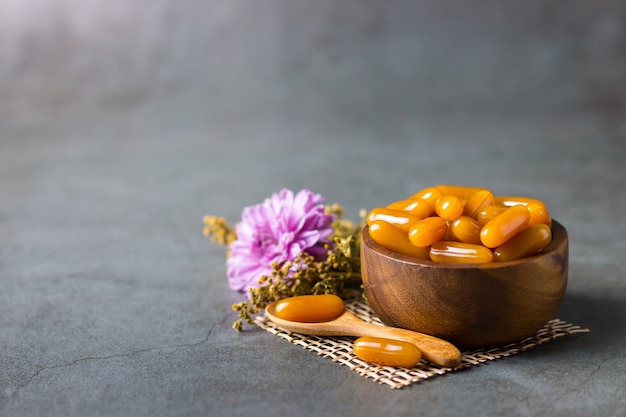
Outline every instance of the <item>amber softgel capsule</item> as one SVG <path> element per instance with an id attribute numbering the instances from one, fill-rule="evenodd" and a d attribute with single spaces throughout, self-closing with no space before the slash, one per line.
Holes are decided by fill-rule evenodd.
<path id="1" fill-rule="evenodd" d="M 476 244 L 481 244 L 480 233 L 482 228 L 478 221 L 471 217 L 467 216 L 461 216 L 449 225 L 449 233 L 451 240 L 467 243 Z"/>
<path id="2" fill-rule="evenodd" d="M 492 192 L 488 190 L 484 189 L 476 192 L 469 197 L 464 207 L 464 215 L 475 218 L 480 210 L 487 206 L 491 205 L 495 203 L 495 198 Z"/>
<path id="3" fill-rule="evenodd" d="M 411 198 L 418 198 L 422 199 L 426 201 L 434 208 L 435 205 L 439 197 L 443 195 L 442 191 L 435 187 L 428 187 L 412 195 Z"/>
<path id="4" fill-rule="evenodd" d="M 445 185 L 441 184 L 434 187 L 441 191 L 443 195 L 453 195 L 461 199 L 465 202 L 473 195 L 477 192 L 485 189 L 478 187 L 465 186 L 455 185 Z"/>
<path id="5" fill-rule="evenodd" d="M 493 204 L 483 207 L 476 215 L 476 219 L 481 226 L 483 226 L 496 216 L 509 208 L 502 204 Z"/>
<path id="6" fill-rule="evenodd" d="M 497 261 L 506 261 L 518 259 L 536 254 L 545 248 L 552 241 L 552 232 L 550 227 L 545 224 L 536 224 L 524 230 L 504 244 L 496 248 L 494 252 Z"/>
<path id="7" fill-rule="evenodd" d="M 427 247 L 438 241 L 443 239 L 448 234 L 448 225 L 445 219 L 438 217 L 430 217 L 414 223 L 409 232 L 409 239 L 412 244 L 417 247 Z"/>
<path id="8" fill-rule="evenodd" d="M 319 295 L 307 295 L 290 297 L 278 301 L 275 306 L 275 316 L 284 320 L 307 323 L 313 323 L 330 321 L 340 316 L 344 311 L 344 305 L 343 301 L 339 296 L 332 294 L 323 294 Z"/>
<path id="9" fill-rule="evenodd" d="M 428 247 L 420 248 L 413 245 L 409 238 L 409 234 L 405 232 L 401 229 L 387 222 L 380 220 L 374 220 L 369 226 L 369 233 L 373 240 L 380 245 L 388 249 L 405 255 L 422 259 L 429 259 Z"/>
<path id="10" fill-rule="evenodd" d="M 387 208 L 392 209 L 404 211 L 413 214 L 421 219 L 430 216 L 434 211 L 434 207 L 426 200 L 419 198 L 409 198 L 409 199 L 397 201 L 392 203 L 387 206 Z"/>
<path id="11" fill-rule="evenodd" d="M 367 214 L 367 222 L 369 226 L 375 221 L 384 221 L 393 225 L 407 233 L 412 225 L 421 219 L 421 218 L 411 213 L 406 211 L 387 208 L 374 208 Z"/>
<path id="12" fill-rule="evenodd" d="M 412 343 L 391 339 L 375 337 L 360 337 L 354 343 L 353 349 L 356 356 L 365 361 L 384 366 L 403 367 L 412 368 L 420 362 L 422 354 L 418 347 Z"/>
<path id="13" fill-rule="evenodd" d="M 442 195 L 437 201 L 435 205 L 435 211 L 438 216 L 448 221 L 452 221 L 460 217 L 463 213 L 464 207 L 464 203 L 460 198 L 453 195 Z"/>
<path id="14" fill-rule="evenodd" d="M 525 206 L 520 205 L 511 207 L 499 214 L 488 222 L 482 229 L 480 235 L 482 244 L 489 248 L 495 248 L 505 243 L 521 231 L 528 227 L 530 216 L 528 210 Z"/>
<path id="15" fill-rule="evenodd" d="M 472 244 L 460 242 L 448 241 L 439 241 L 432 244 L 430 251 L 430 259 L 436 262 L 457 263 L 465 263 L 480 264 L 493 262 L 494 258 L 494 254 L 490 249 L 478 244 Z"/>

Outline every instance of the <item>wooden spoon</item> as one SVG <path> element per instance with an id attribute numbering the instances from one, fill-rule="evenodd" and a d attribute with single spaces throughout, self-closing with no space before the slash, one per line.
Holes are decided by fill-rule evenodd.
<path id="1" fill-rule="evenodd" d="M 310 335 L 327 336 L 353 336 L 360 337 L 365 336 L 386 338 L 414 343 L 422 352 L 422 358 L 436 364 L 445 367 L 453 368 L 459 365 L 461 361 L 461 352 L 452 344 L 436 337 L 412 331 L 365 322 L 345 309 L 342 315 L 330 321 L 314 323 L 298 322 L 281 319 L 275 315 L 275 302 L 265 307 L 265 313 L 269 320 L 287 331 Z"/>

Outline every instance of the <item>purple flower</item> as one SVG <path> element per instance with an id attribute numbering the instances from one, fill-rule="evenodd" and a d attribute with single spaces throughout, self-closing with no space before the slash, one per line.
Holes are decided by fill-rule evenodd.
<path id="1" fill-rule="evenodd" d="M 231 289 L 242 291 L 261 286 L 257 283 L 261 276 L 271 274 L 273 262 L 283 263 L 292 260 L 303 252 L 313 256 L 320 261 L 327 255 L 323 245 L 331 242 L 327 239 L 333 232 L 332 223 L 336 216 L 324 214 L 323 197 L 305 189 L 295 194 L 286 188 L 257 205 L 248 207 L 243 210 L 242 219 L 236 226 L 237 239 L 230 246 L 230 255 L 227 261 L 227 274 Z"/>

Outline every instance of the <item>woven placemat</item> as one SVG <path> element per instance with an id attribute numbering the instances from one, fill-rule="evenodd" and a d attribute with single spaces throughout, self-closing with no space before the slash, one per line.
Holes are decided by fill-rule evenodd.
<path id="1" fill-rule="evenodd" d="M 461 365 L 453 369 L 442 367 L 423 361 L 413 368 L 399 368 L 375 365 L 362 360 L 353 353 L 353 343 L 356 338 L 344 337 L 323 337 L 304 335 L 283 330 L 264 316 L 259 316 L 254 319 L 258 326 L 271 333 L 292 343 L 349 368 L 361 375 L 393 389 L 403 388 L 412 384 L 432 377 L 516 354 L 567 335 L 589 332 L 589 329 L 579 327 L 558 319 L 551 320 L 535 335 L 518 342 L 495 348 L 466 351 L 462 351 Z M 382 324 L 366 302 L 360 297 L 354 297 L 346 301 L 345 307 L 363 320 L 372 323 Z"/>

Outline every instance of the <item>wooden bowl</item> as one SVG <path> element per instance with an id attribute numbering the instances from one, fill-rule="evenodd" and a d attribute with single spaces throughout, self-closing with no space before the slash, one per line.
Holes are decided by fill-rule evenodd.
<path id="1" fill-rule="evenodd" d="M 362 230 L 361 257 L 362 276 L 365 294 L 372 309 L 386 325 L 422 332 L 445 339 L 460 347 L 475 348 L 507 344 L 533 335 L 555 315 L 565 293 L 568 275 L 568 242 L 567 231 L 560 223 L 552 221 L 553 240 L 540 254 L 518 260 L 485 264 L 462 264 L 440 263 L 410 257 L 389 250 L 379 245 L 370 237 L 367 226 Z"/>

